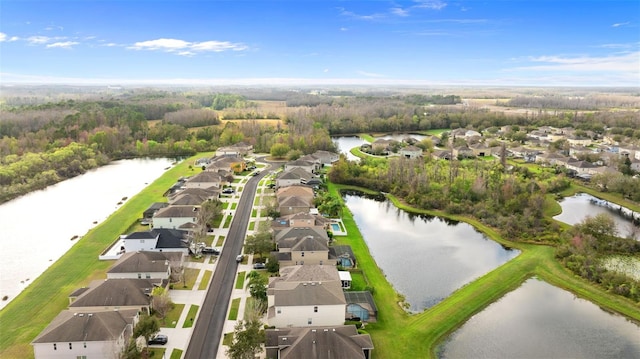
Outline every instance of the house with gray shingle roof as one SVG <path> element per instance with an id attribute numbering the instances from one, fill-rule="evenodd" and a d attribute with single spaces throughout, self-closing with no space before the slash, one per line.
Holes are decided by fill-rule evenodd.
<path id="1" fill-rule="evenodd" d="M 320 168 L 320 163 L 318 162 L 313 161 L 309 161 L 298 159 L 299 160 L 292 161 L 285 163 L 284 168 L 284 172 L 291 170 L 295 168 L 299 168 L 311 173 L 316 173 Z"/>
<path id="2" fill-rule="evenodd" d="M 283 328 L 269 329 L 265 330 L 266 339 L 265 346 L 267 358 L 292 359 L 304 358 L 309 359 L 368 359 L 372 357 L 373 344 L 369 334 L 359 334 L 357 328 L 353 325 L 337 325 L 308 328 Z"/>
<path id="3" fill-rule="evenodd" d="M 188 205 L 190 206 L 171 205 L 170 206 L 163 208 L 156 212 L 152 219 L 152 227 L 154 228 L 181 229 L 182 226 L 188 223 L 197 223 L 197 216 L 198 206 Z"/>
<path id="4" fill-rule="evenodd" d="M 181 252 L 186 255 L 188 252 L 188 247 L 186 237 L 187 231 L 161 228 L 155 228 L 149 231 L 133 232 L 127 235 L 121 236 L 124 252 L 150 251 L 163 252 Z"/>
<path id="5" fill-rule="evenodd" d="M 87 290 L 82 293 L 77 297 L 69 297 L 71 303 L 68 309 L 78 312 L 91 313 L 99 311 L 112 310 L 120 310 L 131 309 L 142 310 L 149 314 L 151 307 L 151 294 L 154 288 L 161 286 L 166 287 L 169 282 L 157 279 L 108 279 L 104 280 L 98 280 L 91 282 Z"/>
<path id="6" fill-rule="evenodd" d="M 64 310 L 55 318 L 51 322 L 31 343 L 34 349 L 34 355 L 35 359 L 64 358 L 107 358 L 116 357 L 124 349 L 132 335 L 133 329 L 138 321 L 138 308 L 128 310 L 120 310 L 98 311 L 91 313 L 78 312 L 71 310 Z"/>
<path id="7" fill-rule="evenodd" d="M 139 251 L 141 252 L 129 252 L 124 254 L 115 262 L 107 272 L 107 279 L 125 278 L 152 279 L 160 279 L 169 280 L 172 272 L 172 266 L 181 266 L 183 259 L 183 253 L 175 252 Z"/>
<path id="8" fill-rule="evenodd" d="M 311 172 L 303 168 L 299 167 L 295 167 L 284 171 L 277 176 L 276 181 L 276 187 L 280 188 L 297 185 L 306 184 L 310 180 L 318 177 Z"/>
<path id="9" fill-rule="evenodd" d="M 346 303 L 341 284 L 339 280 L 327 281 L 309 281 L 277 280 L 267 289 L 268 313 L 268 324 L 279 328 L 295 326 L 300 327 L 330 325 L 340 325 L 345 321 Z"/>

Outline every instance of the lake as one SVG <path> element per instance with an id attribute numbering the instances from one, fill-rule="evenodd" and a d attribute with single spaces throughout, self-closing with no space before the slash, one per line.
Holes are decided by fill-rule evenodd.
<path id="1" fill-rule="evenodd" d="M 345 154 L 348 160 L 353 161 L 360 161 L 359 157 L 356 156 L 350 153 L 351 148 L 359 147 L 363 144 L 368 143 L 367 141 L 359 137 L 355 136 L 340 136 L 338 137 L 332 137 L 332 141 L 336 144 L 339 153 Z"/>
<path id="2" fill-rule="evenodd" d="M 0 238 L 0 297 L 8 296 L 8 300 L 0 302 L 1 309 L 54 262 L 62 256 L 79 239 L 71 240 L 74 236 L 82 236 L 93 227 L 107 218 L 118 208 L 124 197 L 131 198 L 164 173 L 173 161 L 166 158 L 157 159 L 131 159 L 115 161 L 110 164 L 90 171 L 84 174 L 23 196 L 0 205 L 0 226 L 2 232 Z"/>
<path id="3" fill-rule="evenodd" d="M 630 219 L 620 215 L 619 205 L 611 204 L 614 208 L 605 205 L 597 204 L 605 202 L 593 196 L 583 193 L 579 193 L 573 196 L 565 198 L 558 202 L 562 208 L 562 213 L 553 218 L 557 220 L 572 225 L 580 223 L 588 216 L 594 217 L 599 214 L 606 214 L 611 216 L 614 221 L 620 237 L 626 237 L 630 235 L 630 229 L 633 225 Z M 636 218 L 640 218 L 640 213 L 633 212 L 625 208 L 620 209 L 634 215 Z M 636 233 L 635 239 L 640 240 L 640 234 Z"/>
<path id="4" fill-rule="evenodd" d="M 640 358 L 640 326 L 621 316 L 604 311 L 594 304 L 540 280 L 533 278 L 524 282 L 522 286 L 502 298 L 471 318 L 444 343 L 440 347 L 439 358 L 566 358 L 597 359 L 612 358 Z"/>
<path id="5" fill-rule="evenodd" d="M 387 200 L 378 200 L 355 194 L 344 194 L 345 203 L 352 213 L 372 256 L 389 281 L 399 293 L 403 294 L 410 305 L 409 311 L 418 312 L 437 304 L 457 289 L 492 270 L 518 255 L 518 250 L 508 249 L 493 241 L 466 223 L 447 221 L 438 217 L 416 216 L 399 209 Z"/>

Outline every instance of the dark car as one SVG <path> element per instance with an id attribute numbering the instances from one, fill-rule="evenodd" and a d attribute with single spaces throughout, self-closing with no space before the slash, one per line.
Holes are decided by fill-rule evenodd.
<path id="1" fill-rule="evenodd" d="M 266 267 L 264 263 L 254 263 L 253 268 L 256 269 L 265 269 L 265 267 Z"/>
<path id="2" fill-rule="evenodd" d="M 202 253 L 205 254 L 211 254 L 218 255 L 220 253 L 217 249 L 209 247 L 205 247 L 202 249 Z"/>
<path id="3" fill-rule="evenodd" d="M 163 345 L 167 344 L 168 340 L 168 336 L 163 334 L 159 334 L 149 340 L 148 343 L 149 345 L 160 344 L 158 345 Z"/>

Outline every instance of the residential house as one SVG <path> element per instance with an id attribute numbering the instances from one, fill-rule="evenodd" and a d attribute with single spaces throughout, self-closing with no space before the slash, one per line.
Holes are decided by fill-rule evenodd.
<path id="1" fill-rule="evenodd" d="M 491 156 L 492 152 L 490 148 L 483 143 L 477 143 L 475 144 L 469 146 L 469 147 L 475 157 L 484 157 Z"/>
<path id="2" fill-rule="evenodd" d="M 217 156 L 211 159 L 211 163 L 206 167 L 207 171 L 212 171 L 216 172 L 219 170 L 231 171 L 233 173 L 237 174 L 245 171 L 247 166 L 245 161 L 243 157 L 239 155 L 226 155 L 224 156 Z"/>
<path id="3" fill-rule="evenodd" d="M 536 158 L 540 151 L 525 147 L 519 146 L 520 147 L 506 148 L 507 155 L 514 158 L 521 158 L 528 162 L 535 162 Z"/>
<path id="4" fill-rule="evenodd" d="M 292 227 L 288 227 L 278 231 L 274 234 L 277 252 L 272 253 L 277 257 L 281 267 L 296 265 L 320 265 L 329 263 L 329 239 L 326 230 L 316 227 L 308 227 L 302 228 Z"/>
<path id="5" fill-rule="evenodd" d="M 276 231 L 285 227 L 316 227 L 321 228 L 326 230 L 330 227 L 331 220 L 322 216 L 316 214 L 312 214 L 308 212 L 301 212 L 293 214 L 290 215 L 282 216 L 272 221 L 272 226 Z"/>
<path id="6" fill-rule="evenodd" d="M 170 205 L 166 202 L 156 202 L 152 204 L 143 212 L 143 218 L 147 219 L 151 219 L 156 212 L 161 209 Z"/>
<path id="7" fill-rule="evenodd" d="M 353 325 L 338 325 L 336 326 L 326 326 L 311 328 L 285 328 L 267 329 L 265 333 L 266 339 L 265 346 L 267 358 L 292 359 L 304 358 L 309 359 L 368 359 L 372 358 L 373 343 L 369 334 L 359 334 L 357 328 Z"/>
<path id="8" fill-rule="evenodd" d="M 72 310 L 65 310 L 53 319 L 50 323 L 31 343 L 33 347 L 35 359 L 84 358 L 118 358 L 128 344 L 139 318 L 138 309 L 129 309 L 127 310 L 112 310 L 106 311 L 102 310 L 90 313 L 79 312 Z"/>
<path id="9" fill-rule="evenodd" d="M 152 224 L 153 228 L 182 229 L 186 229 L 185 225 L 190 223 L 194 224 L 197 223 L 197 212 L 200 206 L 192 206 L 194 205 L 185 206 L 171 205 L 160 210 L 152 217 Z"/>
<path id="10" fill-rule="evenodd" d="M 194 188 L 211 189 L 209 188 L 217 189 L 222 186 L 223 179 L 221 175 L 213 171 L 203 171 L 195 175 L 190 178 L 184 183 L 184 187 L 188 189 L 190 188 Z"/>
<path id="11" fill-rule="evenodd" d="M 181 267 L 183 260 L 183 253 L 179 252 L 166 252 L 144 251 L 138 252 L 128 252 L 121 256 L 111 267 L 107 272 L 107 278 L 110 279 L 136 278 L 141 279 L 156 279 L 169 280 L 172 272 L 172 266 Z"/>
<path id="12" fill-rule="evenodd" d="M 418 158 L 422 157 L 422 153 L 423 153 L 422 149 L 415 146 L 410 145 L 405 147 L 404 147 L 399 150 L 399 154 L 404 157 L 409 159 Z"/>
<path id="13" fill-rule="evenodd" d="M 209 199 L 216 199 L 220 197 L 221 190 L 217 188 L 187 188 L 176 192 L 170 195 L 168 198 L 170 204 L 175 204 L 175 202 L 180 197 L 184 195 L 192 195 L 197 196 L 206 200 Z"/>
<path id="14" fill-rule="evenodd" d="M 547 164 L 552 166 L 555 165 L 562 165 L 568 161 L 568 157 L 555 152 L 545 152 L 536 155 L 535 160 L 536 163 Z"/>
<path id="15" fill-rule="evenodd" d="M 452 149 L 452 155 L 455 157 L 472 157 L 473 155 L 473 151 L 467 146 L 459 146 Z"/>
<path id="16" fill-rule="evenodd" d="M 286 197 L 278 197 L 278 211 L 282 217 L 284 216 L 302 212 L 309 212 L 313 207 L 314 209 L 313 201 L 302 197 L 292 196 Z"/>
<path id="17" fill-rule="evenodd" d="M 636 159 L 640 160 L 640 147 L 633 145 L 628 144 L 622 145 L 622 143 L 619 147 L 619 152 L 620 156 L 627 157 L 631 159 Z"/>
<path id="18" fill-rule="evenodd" d="M 276 187 L 278 188 L 297 185 L 306 184 L 312 179 L 316 177 L 314 174 L 302 168 L 296 167 L 282 172 L 277 176 L 276 181 Z"/>
<path id="19" fill-rule="evenodd" d="M 284 172 L 286 172 L 296 168 L 299 168 L 304 170 L 307 172 L 314 174 L 318 172 L 320 168 L 321 164 L 318 162 L 313 161 L 309 161 L 298 159 L 299 160 L 292 161 L 285 163 L 284 168 Z"/>
<path id="20" fill-rule="evenodd" d="M 451 160 L 452 156 L 452 152 L 448 150 L 434 150 L 432 154 L 431 153 L 432 158 L 436 159 Z"/>
<path id="21" fill-rule="evenodd" d="M 245 156 L 249 154 L 253 151 L 253 146 L 244 142 L 241 142 L 228 146 L 221 147 L 216 150 L 216 156 L 227 156 L 231 155 L 236 156 Z"/>
<path id="22" fill-rule="evenodd" d="M 288 197 L 299 197 L 304 199 L 308 201 L 313 201 L 315 196 L 313 191 L 311 188 L 304 186 L 289 186 L 285 187 L 277 188 L 276 195 L 277 199 Z"/>
<path id="23" fill-rule="evenodd" d="M 124 279 L 116 279 L 96 280 L 90 283 L 89 287 L 83 288 L 79 291 L 75 291 L 69 297 L 70 302 L 69 309 L 77 312 L 92 313 L 108 310 L 136 310 L 150 313 L 151 307 L 151 297 L 153 289 L 157 287 L 166 287 L 169 281 L 157 279 L 135 279 L 128 278 Z"/>
<path id="24" fill-rule="evenodd" d="M 571 158 L 566 162 L 565 167 L 570 170 L 578 174 L 590 174 L 592 175 L 597 173 L 596 168 L 603 166 L 598 166 L 586 161 L 582 161 L 575 159 Z"/>
<path id="25" fill-rule="evenodd" d="M 319 265 L 315 266 L 306 266 L 286 267 L 281 270 L 280 277 L 271 277 L 267 291 L 268 315 L 268 324 L 277 328 L 290 327 L 299 327 L 337 325 L 344 323 L 346 310 L 346 302 L 337 269 L 333 266 Z"/>
<path id="26" fill-rule="evenodd" d="M 328 165 L 333 163 L 339 160 L 339 154 L 332 152 L 322 150 L 318 150 L 312 154 L 312 156 L 319 159 L 322 165 Z"/>
<path id="27" fill-rule="evenodd" d="M 121 250 L 125 252 L 151 251 L 162 252 L 180 252 L 187 256 L 189 252 L 186 236 L 187 232 L 182 230 L 177 230 L 162 228 L 153 228 L 152 230 L 136 232 L 121 236 L 122 244 Z"/>
<path id="28" fill-rule="evenodd" d="M 573 146 L 586 146 L 584 147 L 591 145 L 592 142 L 591 138 L 574 136 L 568 136 L 566 139 L 569 144 Z"/>
<path id="29" fill-rule="evenodd" d="M 390 149 L 393 144 L 399 142 L 391 139 L 384 139 L 380 138 L 375 140 L 375 141 L 371 143 L 371 148 L 373 153 L 382 154 L 387 154 L 392 150 Z"/>

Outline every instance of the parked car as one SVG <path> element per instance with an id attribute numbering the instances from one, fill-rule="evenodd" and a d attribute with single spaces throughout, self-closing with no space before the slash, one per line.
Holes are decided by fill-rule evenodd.
<path id="1" fill-rule="evenodd" d="M 236 258 L 236 262 L 238 263 L 242 262 L 242 261 L 244 257 L 242 254 L 238 255 Z"/>
<path id="2" fill-rule="evenodd" d="M 227 194 L 233 194 L 235 192 L 233 188 L 227 187 L 222 190 L 222 193 Z"/>
<path id="3" fill-rule="evenodd" d="M 265 267 L 266 267 L 264 263 L 254 263 L 253 266 L 254 269 L 265 269 Z"/>
<path id="4" fill-rule="evenodd" d="M 210 254 L 219 255 L 220 253 L 217 249 L 210 247 L 206 247 L 202 249 L 202 253 L 205 254 Z"/>
<path id="5" fill-rule="evenodd" d="M 158 345 L 163 345 L 167 344 L 168 340 L 168 336 L 163 334 L 158 334 L 149 340 L 148 343 L 149 345 L 160 344 Z"/>

